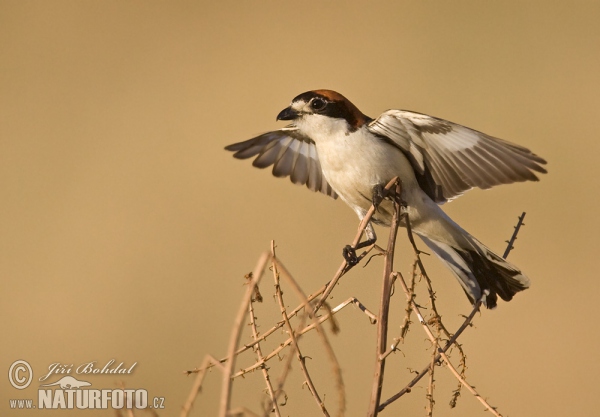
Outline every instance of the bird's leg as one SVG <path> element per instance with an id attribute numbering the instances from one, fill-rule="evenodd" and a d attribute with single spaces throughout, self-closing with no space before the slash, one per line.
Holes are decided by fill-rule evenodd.
<path id="1" fill-rule="evenodd" d="M 356 248 L 357 249 L 358 249 L 369 246 L 375 243 L 377 239 L 374 229 L 371 222 L 370 221 L 365 229 L 365 233 L 367 238 L 368 239 L 363 242 L 358 244 Z"/>
<path id="2" fill-rule="evenodd" d="M 382 184 L 378 184 L 373 187 L 372 200 L 372 204 L 375 209 L 377 209 L 383 200 L 387 198 L 393 201 L 397 201 L 401 208 L 402 215 L 405 215 L 407 207 L 407 203 L 402 199 L 400 194 L 396 192 L 396 187 L 389 190 Z M 377 238 L 371 222 L 369 222 L 365 229 L 367 240 L 359 243 L 354 247 L 350 245 L 346 245 L 343 249 L 343 256 L 349 266 L 355 266 L 358 262 L 358 258 L 356 255 L 356 250 L 365 247 L 369 246 L 375 243 Z M 400 180 L 396 178 L 396 183 L 398 187 L 400 184 Z"/>
<path id="3" fill-rule="evenodd" d="M 343 256 L 346 261 L 348 265 L 353 266 L 358 263 L 358 258 L 356 254 L 356 250 L 369 246 L 375 243 L 377 239 L 377 237 L 371 222 L 369 222 L 365 228 L 366 240 L 357 244 L 355 248 L 350 245 L 346 245 L 343 250 Z"/>
<path id="4" fill-rule="evenodd" d="M 349 266 L 353 266 L 358 263 L 358 259 L 356 255 L 356 250 L 369 246 L 375 243 L 377 238 L 371 222 L 369 222 L 364 230 L 367 238 L 366 241 L 358 243 L 355 248 L 350 245 L 346 245 L 343 250 L 343 256 Z M 407 206 L 405 201 L 401 199 L 401 196 L 396 194 L 395 189 L 389 190 L 382 184 L 378 184 L 373 187 L 372 198 L 372 205 L 376 210 L 385 198 L 400 202 L 399 203 L 404 212 Z"/>

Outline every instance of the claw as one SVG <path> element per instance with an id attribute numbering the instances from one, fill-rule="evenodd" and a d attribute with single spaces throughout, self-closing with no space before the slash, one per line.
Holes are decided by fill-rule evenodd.
<path id="1" fill-rule="evenodd" d="M 343 249 L 343 256 L 349 266 L 353 266 L 357 264 L 358 263 L 358 259 L 356 255 L 356 249 L 349 245 L 346 245 Z"/>

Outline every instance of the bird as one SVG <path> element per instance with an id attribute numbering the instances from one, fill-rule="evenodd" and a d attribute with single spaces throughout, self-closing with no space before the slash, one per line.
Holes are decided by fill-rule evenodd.
<path id="1" fill-rule="evenodd" d="M 488 189 L 496 185 L 539 180 L 536 174 L 546 173 L 545 160 L 524 147 L 449 121 L 417 112 L 391 109 L 384 112 L 374 119 L 361 112 L 354 104 L 341 94 L 332 90 L 320 89 L 305 92 L 295 97 L 290 104 L 277 115 L 276 120 L 292 122 L 286 126 L 225 147 L 237 159 L 254 158 L 252 165 L 261 169 L 271 166 L 274 177 L 289 177 L 294 184 L 305 185 L 310 190 L 343 200 L 362 220 L 373 203 L 380 204 L 365 230 L 368 244 L 376 241 L 376 235 L 372 224 L 390 226 L 394 210 L 393 202 L 378 197 L 383 186 L 397 176 L 401 182 L 401 201 L 412 230 L 455 276 L 472 304 L 481 299 L 488 309 L 496 308 L 498 297 L 509 302 L 515 294 L 530 287 L 530 279 L 516 267 L 495 253 L 452 220 L 439 206 L 474 188 Z M 343 255 L 351 262 L 352 254 L 345 250 Z"/>

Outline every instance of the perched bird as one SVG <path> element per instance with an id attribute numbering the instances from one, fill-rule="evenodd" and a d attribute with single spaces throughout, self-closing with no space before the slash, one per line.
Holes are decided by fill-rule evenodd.
<path id="1" fill-rule="evenodd" d="M 493 252 L 463 229 L 441 210 L 440 205 L 475 187 L 487 189 L 496 185 L 538 179 L 533 172 L 544 173 L 545 160 L 523 147 L 445 120 L 410 111 L 388 110 L 375 119 L 368 117 L 340 93 L 329 90 L 307 91 L 295 97 L 290 106 L 278 113 L 277 120 L 291 121 L 290 125 L 243 142 L 230 145 L 224 149 L 235 152 L 234 157 L 241 159 L 254 157 L 253 166 L 263 168 L 273 165 L 273 175 L 277 177 L 290 176 L 292 182 L 335 198 L 340 197 L 362 219 L 373 203 L 375 191 L 397 176 L 401 179 L 401 199 L 406 205 L 406 211 L 412 229 L 456 276 L 472 304 L 484 295 L 484 304 L 489 308 L 496 308 L 498 296 L 508 302 L 515 294 L 529 287 L 531 282 L 519 269 Z M 390 226 L 394 203 L 384 199 L 372 219 L 373 223 Z M 369 244 L 377 238 L 370 223 L 366 231 Z"/>

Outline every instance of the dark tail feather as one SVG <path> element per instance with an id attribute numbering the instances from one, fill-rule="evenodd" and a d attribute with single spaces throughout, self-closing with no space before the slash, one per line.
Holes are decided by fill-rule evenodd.
<path id="1" fill-rule="evenodd" d="M 480 242 L 470 236 L 469 237 L 479 250 L 470 250 L 459 248 L 421 236 L 423 240 L 427 245 L 444 263 L 454 274 L 458 279 L 471 303 L 475 303 L 484 294 L 486 295 L 484 303 L 488 309 L 496 308 L 498 295 L 505 301 L 510 301 L 516 293 L 529 288 L 530 280 L 517 268 L 493 252 Z"/>

